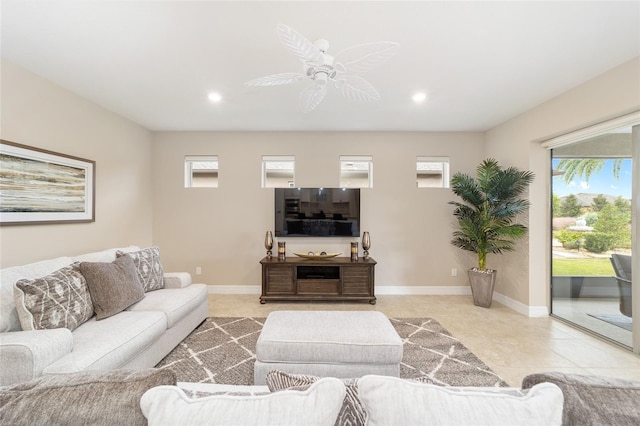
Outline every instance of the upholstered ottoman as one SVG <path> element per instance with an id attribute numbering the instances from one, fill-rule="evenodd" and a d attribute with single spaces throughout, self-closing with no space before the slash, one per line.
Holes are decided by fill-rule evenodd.
<path id="1" fill-rule="evenodd" d="M 352 378 L 373 374 L 399 377 L 399 367 L 403 353 L 403 342 L 384 314 L 374 311 L 277 311 L 269 314 L 257 342 L 254 372 L 254 385 L 264 385 L 267 372 L 275 369 L 298 374 L 306 374 L 325 377 Z"/>

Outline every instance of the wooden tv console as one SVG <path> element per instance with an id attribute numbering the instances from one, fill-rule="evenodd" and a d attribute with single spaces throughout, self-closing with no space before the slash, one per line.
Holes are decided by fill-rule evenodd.
<path id="1" fill-rule="evenodd" d="M 263 304 L 270 301 L 366 301 L 373 305 L 377 302 L 374 293 L 374 268 L 377 262 L 370 257 L 366 259 L 360 258 L 356 261 L 352 261 L 349 257 L 338 257 L 327 259 L 308 259 L 296 257 L 288 257 L 284 260 L 278 260 L 277 255 L 270 258 L 263 258 L 260 262 L 262 266 L 262 294 L 259 302 Z"/>

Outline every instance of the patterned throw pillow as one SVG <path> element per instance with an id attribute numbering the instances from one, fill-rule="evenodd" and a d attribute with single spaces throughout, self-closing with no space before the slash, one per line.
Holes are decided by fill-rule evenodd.
<path id="1" fill-rule="evenodd" d="M 365 424 L 366 414 L 362 405 L 358 397 L 358 387 L 357 385 L 358 379 L 341 379 L 346 386 L 346 392 L 343 403 L 334 426 L 344 425 L 357 426 L 362 426 Z M 277 370 L 273 370 L 266 374 L 266 383 L 272 393 L 273 392 L 312 384 L 321 378 L 315 376 L 292 374 Z"/>
<path id="2" fill-rule="evenodd" d="M 164 288 L 163 271 L 160 258 L 159 248 L 155 246 L 137 251 L 131 252 L 116 251 L 116 255 L 118 258 L 127 254 L 132 257 L 137 269 L 139 279 L 143 287 L 145 292 L 151 291 Z"/>
<path id="3" fill-rule="evenodd" d="M 17 309 L 21 325 L 23 330 L 32 330 L 62 328 L 73 330 L 93 316 L 94 310 L 87 284 L 78 267 L 78 263 L 74 263 L 41 278 L 31 280 L 23 279 L 17 281 L 14 287 Z"/>

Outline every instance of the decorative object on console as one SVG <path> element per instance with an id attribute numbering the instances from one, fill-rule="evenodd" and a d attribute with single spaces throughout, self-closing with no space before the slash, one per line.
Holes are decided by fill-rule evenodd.
<path id="1" fill-rule="evenodd" d="M 463 202 L 448 202 L 456 207 L 453 213 L 457 220 L 457 228 L 453 233 L 452 245 L 478 254 L 478 266 L 469 270 L 468 274 L 475 305 L 488 308 L 491 306 L 496 270 L 486 268 L 486 257 L 488 253 L 500 254 L 506 251 L 514 251 L 514 240 L 523 237 L 527 231 L 526 225 L 513 223 L 516 217 L 528 209 L 529 201 L 520 197 L 535 177 L 531 171 L 522 171 L 514 167 L 503 169 L 495 159 L 490 158 L 483 161 L 477 168 L 476 178 L 463 173 L 456 173 L 451 180 L 451 187 L 454 194 L 462 198 Z"/>
<path id="2" fill-rule="evenodd" d="M 369 250 L 371 245 L 370 236 L 368 231 L 364 231 L 363 234 L 362 239 L 363 257 L 364 259 L 368 259 L 369 255 L 368 249 Z"/>
<path id="3" fill-rule="evenodd" d="M 265 235 L 265 239 L 264 244 L 266 250 L 267 250 L 266 254 L 267 258 L 271 258 L 272 256 L 272 250 L 274 241 L 273 240 L 273 236 L 271 231 L 267 231 Z"/>
<path id="4" fill-rule="evenodd" d="M 340 255 L 341 253 L 311 252 L 305 254 L 303 253 L 294 253 L 296 256 L 309 259 L 327 259 L 335 257 Z"/>
<path id="5" fill-rule="evenodd" d="M 307 78 L 311 79 L 315 84 L 300 93 L 298 105 L 300 110 L 304 113 L 308 113 L 317 107 L 327 94 L 327 83 L 332 82 L 342 96 L 350 100 L 361 102 L 374 102 L 380 100 L 380 95 L 370 83 L 361 77 L 354 74 L 368 71 L 377 67 L 393 56 L 400 45 L 394 42 L 376 42 L 357 45 L 338 52 L 335 58 L 326 53 L 329 47 L 329 41 L 321 39 L 311 42 L 299 33 L 284 24 L 279 24 L 278 29 L 278 35 L 283 45 L 298 59 L 302 61 L 304 68 L 304 73 L 282 73 L 270 75 L 252 80 L 244 83 L 249 86 L 276 86 L 292 84 Z"/>
<path id="6" fill-rule="evenodd" d="M 278 260 L 285 260 L 286 258 L 286 242 L 282 241 L 279 241 L 278 244 Z"/>
<path id="7" fill-rule="evenodd" d="M 2 179 L 0 203 L 0 225 L 44 224 L 78 222 L 94 222 L 95 194 L 95 161 L 88 160 L 16 143 L 0 139 L 0 175 Z"/>
<path id="8" fill-rule="evenodd" d="M 358 242 L 351 242 L 351 246 L 350 250 L 351 258 L 352 261 L 357 261 L 358 259 Z"/>

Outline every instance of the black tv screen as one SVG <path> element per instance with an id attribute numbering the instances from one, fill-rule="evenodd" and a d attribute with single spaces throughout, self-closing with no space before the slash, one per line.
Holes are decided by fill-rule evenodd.
<path id="1" fill-rule="evenodd" d="M 360 237 L 360 188 L 275 188 L 275 237 Z"/>

